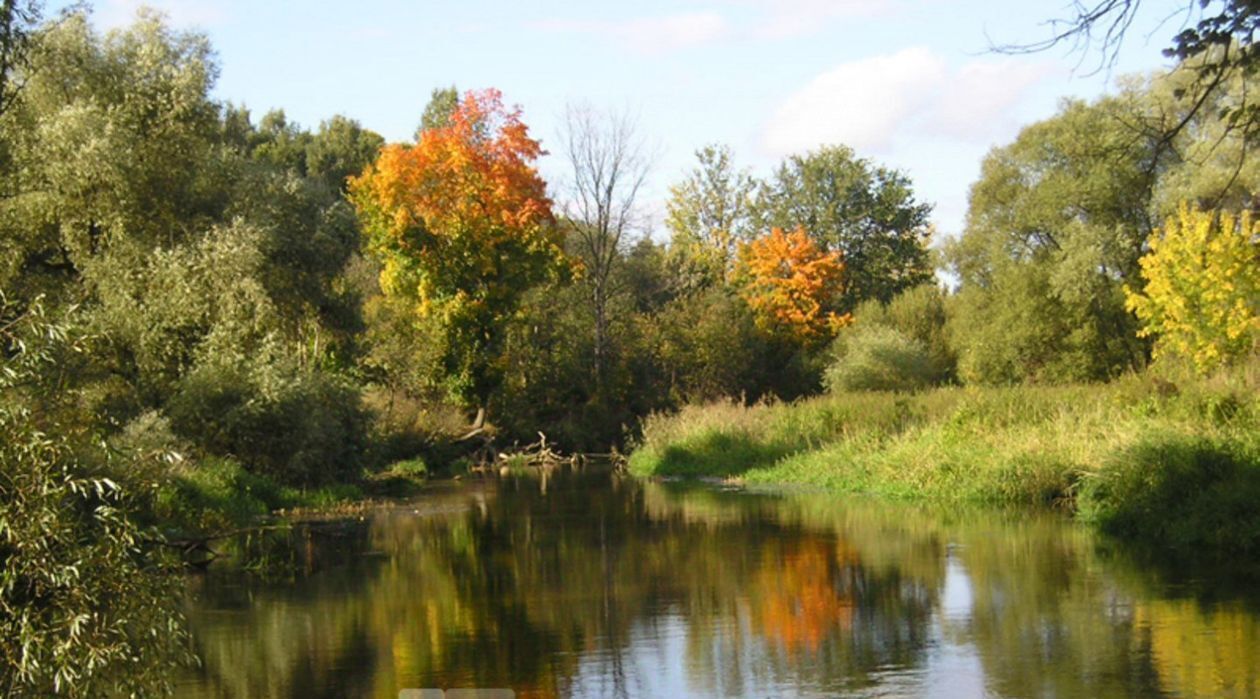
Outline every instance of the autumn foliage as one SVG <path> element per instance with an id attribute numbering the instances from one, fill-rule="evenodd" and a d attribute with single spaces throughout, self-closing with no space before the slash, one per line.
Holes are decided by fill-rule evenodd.
<path id="1" fill-rule="evenodd" d="M 1171 354 L 1187 358 L 1203 373 L 1252 352 L 1260 342 L 1260 222 L 1254 222 L 1249 211 L 1240 216 L 1197 211 L 1183 204 L 1175 217 L 1170 217 L 1163 229 L 1151 235 L 1148 253 L 1139 260 L 1145 285 L 1140 292 L 1126 287 L 1126 306 L 1143 321 L 1142 336 L 1157 336 L 1155 355 Z"/>
<path id="2" fill-rule="evenodd" d="M 445 125 L 422 131 L 415 145 L 393 144 L 383 148 L 376 162 L 351 183 L 351 196 L 362 219 L 369 249 L 382 264 L 381 285 L 385 293 L 415 300 L 417 314 L 440 321 L 448 341 L 446 364 L 456 384 L 457 392 L 470 401 L 483 401 L 493 384 L 503 328 L 525 290 L 551 276 L 562 257 L 545 184 L 533 164 L 543 151 L 538 141 L 531 138 L 518 110 L 505 108 L 498 90 L 465 93 Z"/>
<path id="3" fill-rule="evenodd" d="M 789 234 L 779 228 L 774 228 L 768 234 L 741 247 L 739 273 L 743 296 L 756 315 L 758 325 L 767 332 L 805 344 L 812 344 L 828 338 L 852 319 L 847 314 L 839 315 L 831 309 L 841 291 L 844 267 L 840 253 L 822 250 L 801 227 Z"/>

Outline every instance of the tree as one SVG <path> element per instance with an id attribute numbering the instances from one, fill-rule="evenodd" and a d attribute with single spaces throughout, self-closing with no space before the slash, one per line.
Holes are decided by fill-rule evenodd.
<path id="1" fill-rule="evenodd" d="M 666 224 L 672 235 L 672 243 L 681 252 L 704 268 L 707 284 L 720 282 L 734 265 L 740 244 L 748 242 L 754 234 L 752 202 L 756 184 L 747 171 L 735 171 L 730 150 L 727 146 L 709 145 L 695 152 L 698 164 L 683 180 L 670 188 L 670 197 L 667 202 Z"/>
<path id="2" fill-rule="evenodd" d="M 1207 113 L 1221 115 L 1230 130 L 1239 129 L 1242 141 L 1253 142 L 1260 122 L 1260 106 L 1244 90 L 1238 100 L 1226 105 L 1213 104 L 1221 88 L 1236 80 L 1247 81 L 1254 77 L 1260 64 L 1260 52 L 1254 42 L 1260 26 L 1260 4 L 1253 0 L 1183 0 L 1176 11 L 1164 18 L 1164 23 L 1178 15 L 1182 16 L 1181 30 L 1173 36 L 1165 55 L 1193 68 L 1194 79 L 1180 86 L 1178 97 L 1185 98 L 1187 107 L 1181 119 L 1165 124 L 1158 138 L 1161 147 L 1168 147 L 1196 119 Z M 1087 51 L 1099 44 L 1099 68 L 1113 65 L 1142 5 L 1142 0 L 1091 0 L 1071 3 L 1072 15 L 1066 18 L 1050 20 L 1051 36 L 1042 41 L 996 47 L 1000 52 L 1037 52 L 1070 42 L 1074 49 Z"/>
<path id="3" fill-rule="evenodd" d="M 577 250 L 582 269 L 580 280 L 589 290 L 589 301 L 593 319 L 593 371 L 596 388 L 602 387 L 610 346 L 610 336 L 608 308 L 613 295 L 619 291 L 614 273 L 631 234 L 639 224 L 636 200 L 646 178 L 650 163 L 641 139 L 636 135 L 633 121 L 625 114 L 598 114 L 588 107 L 569 105 L 561 138 L 572 176 L 569 202 L 566 207 L 566 229 Z"/>
<path id="4" fill-rule="evenodd" d="M 1056 116 L 1023 129 L 1014 143 L 992 150 L 982 164 L 980 179 L 972 186 L 964 235 L 950 245 L 946 254 L 961 283 L 952 332 L 965 380 L 986 382 L 1102 380 L 1145 363 L 1145 347 L 1137 340 L 1135 320 L 1124 310 L 1121 284 L 1135 274 L 1143 243 L 1153 226 L 1147 206 L 1163 159 L 1151 139 L 1137 138 L 1128 126 L 1142 102 L 1126 94 L 1091 103 L 1067 102 Z"/>
<path id="5" fill-rule="evenodd" d="M 51 300 L 79 281 L 137 262 L 154 246 L 181 243 L 205 230 L 222 212 L 226 197 L 216 140 L 219 129 L 217 106 L 207 98 L 217 70 L 204 35 L 172 32 L 158 16 L 143 10 L 133 26 L 98 37 L 84 15 L 75 14 L 41 32 L 20 99 L 4 115 L 3 129 L 11 141 L 9 169 L 0 173 L 7 196 L 0 203 L 1 282 L 12 291 L 20 276 L 23 294 L 48 293 Z"/>
<path id="6" fill-rule="evenodd" d="M 52 321 L 39 300 L 15 305 L 0 292 L 0 461 L 0 693 L 7 697 L 144 696 L 171 692 L 175 670 L 192 659 L 179 605 L 182 575 L 155 543 L 161 535 L 135 522 L 136 495 L 153 485 L 135 477 L 138 463 L 119 470 L 105 449 L 83 435 L 84 430 L 66 417 L 77 396 L 77 364 L 91 343 L 69 323 Z"/>
<path id="7" fill-rule="evenodd" d="M 836 344 L 840 343 L 844 336 L 862 328 L 882 326 L 896 331 L 908 339 L 920 343 L 926 352 L 928 373 L 927 380 L 933 384 L 946 383 L 955 377 L 956 357 L 947 337 L 948 312 L 947 305 L 948 299 L 941 288 L 932 282 L 904 291 L 886 305 L 873 300 L 864 302 L 854 310 L 854 324 L 843 330 L 837 338 Z"/>
<path id="8" fill-rule="evenodd" d="M 772 335 L 790 339 L 802 345 L 813 345 L 832 336 L 836 330 L 849 322 L 850 316 L 837 314 L 834 309 L 845 268 L 840 252 L 823 250 L 800 227 L 790 234 L 774 227 L 770 233 L 743 246 L 740 255 L 743 296 L 756 315 L 758 326 Z"/>
<path id="9" fill-rule="evenodd" d="M 415 140 L 420 141 L 424 132 L 445 127 L 450 125 L 452 116 L 459 107 L 460 97 L 455 85 L 445 88 L 437 88 L 432 91 L 430 99 L 425 108 L 415 134 Z"/>
<path id="10" fill-rule="evenodd" d="M 846 311 L 865 299 L 888 301 L 900 291 L 920 284 L 932 278 L 932 266 L 927 246 L 931 233 L 929 218 L 932 206 L 916 201 L 907 176 L 856 157 L 852 150 L 841 145 L 787 158 L 758 193 L 757 210 L 760 227 L 802 228 L 824 249 L 842 253 L 846 267 L 843 304 Z"/>
<path id="11" fill-rule="evenodd" d="M 425 130 L 415 146 L 394 144 L 384 147 L 376 161 L 360 176 L 351 180 L 350 193 L 362 221 L 369 252 L 382 263 L 381 284 L 384 293 L 410 298 L 418 315 L 438 318 L 445 335 L 444 362 L 457 395 L 484 415 L 486 401 L 501 378 L 505 327 L 527 289 L 560 271 L 562 254 L 545 185 L 532 163 L 544 152 L 520 118 L 520 109 L 505 109 L 498 90 L 465 93 L 446 126 Z"/>
<path id="12" fill-rule="evenodd" d="M 376 157 L 385 140 L 381 136 L 362 127 L 357 121 L 341 115 L 322 122 L 306 148 L 305 161 L 306 171 L 309 176 L 322 178 L 343 193 L 347 190 L 349 177 L 361 173 Z"/>
<path id="13" fill-rule="evenodd" d="M 1149 239 L 1149 252 L 1140 259 L 1141 275 L 1146 283 L 1138 290 L 1125 286 L 1126 306 L 1143 321 L 1141 336 L 1156 336 L 1155 355 L 1176 355 L 1189 359 L 1203 373 L 1260 349 L 1260 225 L 1248 210 L 1240 216 L 1201 211 L 1185 206 Z"/>
<path id="14" fill-rule="evenodd" d="M 15 82 L 16 72 L 26 64 L 30 45 L 31 34 L 41 20 L 43 3 L 37 0 L 0 0 L 0 116 L 4 113 L 16 96 L 21 87 L 21 81 Z"/>

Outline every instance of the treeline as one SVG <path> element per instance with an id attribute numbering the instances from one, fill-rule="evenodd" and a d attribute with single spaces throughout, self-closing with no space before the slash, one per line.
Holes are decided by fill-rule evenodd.
<path id="1" fill-rule="evenodd" d="M 3 282 L 6 318 L 39 307 L 89 341 L 59 401 L 67 419 L 118 449 L 165 454 L 187 472 L 208 461 L 302 487 L 358 479 L 364 470 L 423 453 L 439 461 L 459 453 L 439 448 L 486 416 L 499 444 L 533 440 L 539 430 L 566 449 L 602 451 L 626 443 L 643 415 L 712 399 L 792 399 L 825 389 L 911 389 L 947 383 L 1056 383 L 1106 380 L 1148 364 L 1154 336 L 1135 313 L 1146 281 L 1140 262 L 1154 234 L 1179 205 L 1240 211 L 1255 208 L 1258 173 L 1247 130 L 1221 116 L 1246 93 L 1242 76 L 1216 89 L 1205 107 L 1185 98 L 1195 67 L 1127 82 L 1118 93 L 1091 103 L 1072 101 L 985 158 L 962 235 L 932 249 L 931 206 L 918 199 L 907 176 L 833 145 L 787 159 L 764 179 L 740 169 L 725 146 L 701 148 L 695 167 L 669 190 L 665 241 L 650 238 L 638 192 L 650 164 L 632 122 L 585 108 L 571 109 L 553 154 L 571 165 L 567 182 L 543 183 L 535 167 L 543 146 L 496 92 L 435 91 L 412 143 L 390 145 L 352 120 L 336 116 L 308 132 L 273 111 L 255 123 L 247 110 L 209 98 L 217 69 L 205 37 L 171 30 L 155 15 L 102 37 L 74 13 L 34 33 L 9 82 L 22 85 L 3 112 Z M 1231 357 L 1254 336 L 1254 288 L 1236 278 L 1244 316 L 1233 324 Z M 1255 261 L 1244 244 L 1242 269 Z"/>
<path id="2" fill-rule="evenodd" d="M 306 489 L 354 481 L 403 458 L 448 468 L 466 448 L 457 439 L 470 432 L 504 446 L 545 434 L 564 449 L 602 451 L 632 439 L 642 416 L 705 400 L 793 399 L 831 388 L 910 390 L 934 384 L 1098 381 L 1145 366 L 1153 348 L 1142 327 L 1169 335 L 1196 318 L 1213 322 L 1207 333 L 1185 328 L 1209 366 L 1255 351 L 1255 244 L 1235 245 L 1214 258 L 1235 300 L 1233 316 L 1162 314 L 1159 289 L 1126 300 L 1160 265 L 1142 262 L 1153 232 L 1180 201 L 1207 208 L 1255 209 L 1258 178 L 1247 130 L 1223 116 L 1245 91 L 1244 79 L 1219 87 L 1209 109 L 1191 109 L 1180 88 L 1192 69 L 1137 82 L 1095 103 L 1074 102 L 987 157 L 962 237 L 933 251 L 930 206 L 917 198 L 907 177 L 836 145 L 788 158 L 764 180 L 738 168 L 729 149 L 711 145 L 670 193 L 666 242 L 648 236 L 639 194 L 649 160 L 631 121 L 588 109 L 572 109 L 555 152 L 572 167 L 567 183 L 543 183 L 535 167 L 543 146 L 496 92 L 436 91 L 412 143 L 390 145 L 349 118 L 333 117 L 308 131 L 274 111 L 255 121 L 246 109 L 210 98 L 218 66 L 204 36 L 174 30 L 145 12 L 128 28 L 101 34 L 77 11 L 40 24 L 39 3 L 4 3 L 0 75 L 0 425 L 5 429 L 0 554 L 5 570 L 0 632 L 5 694 L 87 682 L 76 658 L 92 647 L 110 668 L 145 654 L 135 643 L 170 649 L 179 625 L 140 640 L 114 623 L 124 607 L 66 626 L 84 599 L 159 600 L 161 585 L 160 528 L 219 526 L 236 514 L 265 512 Z M 120 688 L 157 678 L 119 670 Z M 948 294 L 935 279 L 943 265 L 959 289 Z"/>

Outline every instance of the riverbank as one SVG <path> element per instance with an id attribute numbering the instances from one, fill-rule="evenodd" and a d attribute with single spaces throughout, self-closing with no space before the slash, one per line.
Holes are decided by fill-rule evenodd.
<path id="1" fill-rule="evenodd" d="M 1064 508 L 1108 533 L 1172 551 L 1221 557 L 1260 554 L 1260 368 L 1252 367 L 1207 379 L 1131 376 L 1108 384 L 1056 387 L 942 388 L 915 394 L 863 393 L 829 395 L 789 404 L 742 406 L 728 402 L 688 407 L 675 414 L 654 416 L 645 421 L 643 438 L 628 460 L 631 472 L 639 476 L 719 477 L 749 484 L 808 485 L 839 493 L 864 493 L 890 497 L 1047 505 Z"/>

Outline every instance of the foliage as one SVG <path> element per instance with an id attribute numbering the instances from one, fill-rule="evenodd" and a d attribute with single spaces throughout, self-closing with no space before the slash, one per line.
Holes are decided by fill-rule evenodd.
<path id="1" fill-rule="evenodd" d="M 561 256 L 544 184 L 531 163 L 543 152 L 538 142 L 530 138 L 518 110 L 506 110 L 496 90 L 467 93 L 451 116 L 449 125 L 424 131 L 416 146 L 386 145 L 376 162 L 351 184 L 351 195 L 362 219 L 370 252 L 382 261 L 381 285 L 386 294 L 413 299 L 418 316 L 439 318 L 445 335 L 445 365 L 458 395 L 469 403 L 483 405 L 498 383 L 503 367 L 502 347 L 505 321 L 517 310 L 522 292 L 554 274 Z"/>
<path id="2" fill-rule="evenodd" d="M 927 247 L 931 233 L 929 218 L 933 206 L 916 201 L 908 176 L 856 156 L 852 150 L 839 145 L 787 158 L 757 192 L 756 219 L 761 230 L 774 226 L 788 230 L 803 228 L 822 249 L 842 253 L 846 268 L 840 311 L 848 311 L 859 302 L 870 299 L 886 302 L 902 290 L 927 282 L 933 273 Z"/>
<path id="3" fill-rule="evenodd" d="M 695 152 L 698 164 L 683 180 L 670 188 L 670 197 L 666 204 L 666 225 L 671 233 L 673 245 L 702 271 L 696 286 L 720 284 L 736 263 L 739 246 L 750 241 L 754 236 L 752 200 L 756 184 L 748 172 L 735 170 L 732 151 L 726 146 L 708 145 Z"/>
<path id="4" fill-rule="evenodd" d="M 1189 358 L 1203 373 L 1254 352 L 1260 345 L 1260 222 L 1253 222 L 1250 210 L 1240 215 L 1198 211 L 1183 204 L 1176 217 L 1169 217 L 1163 229 L 1152 234 L 1148 253 L 1139 260 L 1145 285 L 1138 291 L 1125 287 L 1126 304 L 1143 322 L 1142 336 L 1156 335 L 1155 355 L 1170 354 Z"/>
<path id="5" fill-rule="evenodd" d="M 1025 128 L 1013 144 L 993 150 L 983 161 L 981 179 L 972 186 L 966 231 L 947 253 L 962 285 L 951 325 L 963 380 L 991 383 L 1031 380 L 1078 381 L 1107 379 L 1144 364 L 1145 349 L 1137 339 L 1135 321 L 1123 308 L 1121 284 L 1135 274 L 1142 244 L 1152 227 L 1147 212 L 1156 154 L 1152 140 L 1136 137 L 1126 124 L 1134 117 L 1128 100 L 1115 96 L 1091 105 L 1071 101 L 1055 117 Z"/>
<path id="6" fill-rule="evenodd" d="M 236 365 L 204 363 L 182 380 L 179 391 L 166 406 L 175 434 L 194 441 L 211 454 L 234 456 L 249 466 L 251 470 L 289 484 L 310 485 L 355 479 L 364 463 L 366 424 L 357 389 L 344 380 L 319 372 L 306 372 L 273 355 L 262 361 Z"/>
<path id="7" fill-rule="evenodd" d="M 179 577 L 156 544 L 158 534 L 140 527 L 133 518 L 137 494 L 149 484 L 121 480 L 132 474 L 112 463 L 108 452 L 82 436 L 75 425 L 63 423 L 66 414 L 54 387 L 65 382 L 66 358 L 85 350 L 84 340 L 66 324 L 50 320 L 39 301 L 22 311 L 0 295 L 0 428 L 6 436 L 0 443 L 0 692 L 10 697 L 81 696 L 170 692 L 172 669 L 191 658 L 177 602 Z"/>
<path id="8" fill-rule="evenodd" d="M 788 404 L 741 406 L 725 402 L 689 406 L 675 414 L 657 414 L 646 420 L 643 437 L 629 460 L 631 472 L 641 475 L 726 476 L 752 484 L 797 484 L 818 486 L 834 492 L 865 493 L 956 502 L 960 500 L 1061 504 L 1125 538 L 1173 549 L 1179 555 L 1222 559 L 1256 550 L 1260 531 L 1253 504 L 1260 480 L 1258 379 L 1253 367 L 1211 377 L 1182 379 L 1176 384 L 1155 376 L 1130 377 L 1108 384 L 1052 387 L 942 388 L 910 395 L 890 393 L 839 393 Z"/>
<path id="9" fill-rule="evenodd" d="M 893 328 L 877 324 L 860 323 L 841 332 L 833 344 L 831 364 L 825 373 L 824 382 L 829 391 L 912 391 L 932 385 L 935 375 L 927 349 L 921 342 Z"/>
<path id="10" fill-rule="evenodd" d="M 1081 515 L 1109 533 L 1126 539 L 1147 541 L 1180 552 L 1208 551 L 1231 552 L 1242 557 L 1251 555 L 1260 548 L 1260 517 L 1254 504 L 1260 496 L 1260 444 L 1250 440 L 1170 434 L 1150 434 L 1113 456 L 1110 464 L 1095 477 L 1087 480 L 1081 494 Z"/>
<path id="11" fill-rule="evenodd" d="M 742 293 L 756 317 L 758 326 L 772 335 L 785 337 L 805 345 L 822 342 L 850 320 L 848 315 L 840 315 L 834 310 L 846 267 L 839 252 L 828 252 L 818 246 L 802 228 L 788 234 L 779 228 L 772 228 L 770 233 L 743 246 L 740 252 L 740 277 L 742 281 Z"/>
<path id="12" fill-rule="evenodd" d="M 936 385 L 952 381 L 955 377 L 957 358 L 948 336 L 948 299 L 940 286 L 928 283 L 903 291 L 886 304 L 874 300 L 863 302 L 854 311 L 855 327 L 879 325 L 894 329 L 908 338 L 921 343 L 927 354 L 929 383 Z"/>

